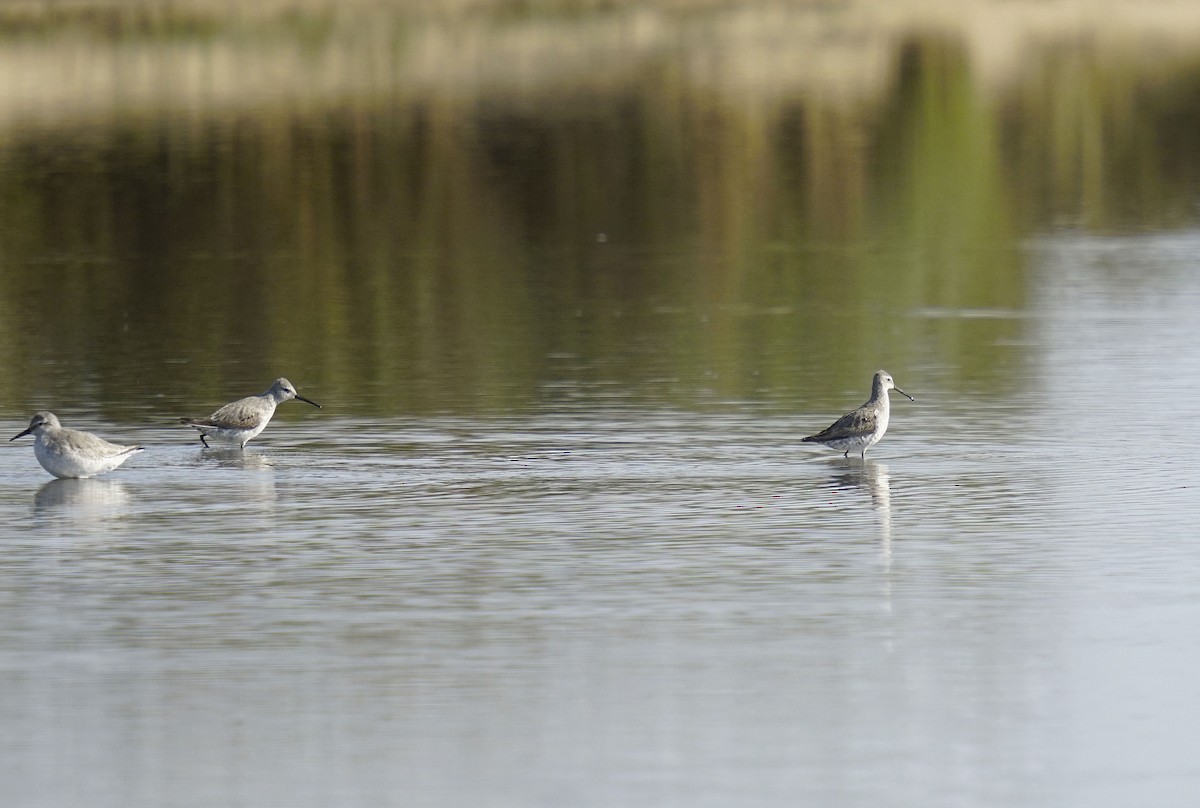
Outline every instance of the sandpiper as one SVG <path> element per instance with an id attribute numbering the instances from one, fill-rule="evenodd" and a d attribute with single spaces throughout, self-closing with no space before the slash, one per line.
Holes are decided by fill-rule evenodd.
<path id="1" fill-rule="evenodd" d="M 35 436 L 35 456 L 43 468 L 57 478 L 87 478 L 115 469 L 135 453 L 143 451 L 143 447 L 115 445 L 93 434 L 62 427 L 57 417 L 52 412 L 38 411 L 32 418 L 28 428 L 11 438 L 10 442 L 30 434 Z"/>
<path id="2" fill-rule="evenodd" d="M 867 450 L 882 438 L 888 427 L 890 412 L 889 390 L 894 389 L 912 401 L 916 399 L 895 386 L 892 376 L 886 370 L 878 370 L 873 377 L 871 398 L 861 406 L 843 416 L 822 432 L 803 438 L 803 442 L 815 442 L 843 452 L 847 458 L 850 450 L 861 450 L 863 460 Z"/>
<path id="3" fill-rule="evenodd" d="M 278 378 L 267 391 L 226 404 L 207 417 L 198 419 L 185 418 L 180 421 L 200 431 L 200 438 L 205 447 L 209 446 L 206 437 L 230 444 L 237 444 L 242 449 L 267 426 L 279 404 L 294 399 L 299 400 L 319 408 L 319 404 L 299 394 L 291 383 L 285 378 Z"/>

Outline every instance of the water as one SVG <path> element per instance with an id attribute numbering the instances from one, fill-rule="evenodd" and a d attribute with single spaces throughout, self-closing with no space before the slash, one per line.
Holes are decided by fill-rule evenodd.
<path id="1" fill-rule="evenodd" d="M 152 447 L 119 471 L 92 481 L 46 481 L 26 444 L 0 452 L 4 678 L 0 709 L 9 730 L 0 768 L 9 805 L 774 805 L 779 804 L 1120 805 L 1141 799 L 1177 804 L 1196 787 L 1193 668 L 1200 560 L 1191 541 L 1200 477 L 1186 427 L 1163 444 L 1161 417 L 1190 418 L 1200 385 L 1190 350 L 1200 278 L 1189 262 L 1198 235 L 1165 237 L 1051 237 L 1028 245 L 1038 303 L 1019 319 L 1024 346 L 1042 361 L 1013 370 L 1022 396 L 945 389 L 946 371 L 930 366 L 898 378 L 918 402 L 896 401 L 892 430 L 863 463 L 795 443 L 838 413 L 732 401 L 706 410 L 566 405 L 515 415 L 357 418 L 287 409 L 246 452 L 202 451 L 187 430 L 110 424 L 101 433 Z M 999 317 L 916 310 L 907 316 L 985 327 Z M 867 376 L 844 404 L 866 397 Z"/>
<path id="2" fill-rule="evenodd" d="M 305 2 L 220 11 L 180 4 L 153 12 L 0 10 L 0 356 L 0 417 L 16 435 L 36 409 L 145 452 L 98 480 L 51 481 L 26 440 L 0 447 L 0 803 L 25 808 L 208 806 L 1105 806 L 1189 804 L 1197 790 L 1197 525 L 1200 253 L 1193 87 L 1198 38 L 1187 15 L 1104 21 L 1031 19 L 977 7 L 962 25 L 813 8 L 495 10 L 438 14 Z M 325 408 L 288 404 L 245 452 L 204 449 L 178 417 L 202 415 L 283 375 Z M 863 401 L 880 366 L 918 401 L 894 397 L 891 430 L 864 462 L 797 442 Z"/>

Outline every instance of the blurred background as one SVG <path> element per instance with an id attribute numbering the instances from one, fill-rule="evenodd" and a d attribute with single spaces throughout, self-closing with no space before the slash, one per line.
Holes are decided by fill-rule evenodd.
<path id="1" fill-rule="evenodd" d="M 0 351 L 6 358 L 0 401 L 21 413 L 51 401 L 95 408 L 111 419 L 167 414 L 260 390 L 279 374 L 346 413 L 503 412 L 558 404 L 565 398 L 701 407 L 733 398 L 791 410 L 801 403 L 838 406 L 885 362 L 901 384 L 915 369 L 939 375 L 952 390 L 1010 386 L 1031 294 L 1026 240 L 1048 232 L 1152 232 L 1194 225 L 1200 168 L 1200 11 L 1185 3 L 1086 2 L 615 2 L 467 0 L 446 3 L 180 0 L 152 3 L 84 1 L 0 4 Z"/>

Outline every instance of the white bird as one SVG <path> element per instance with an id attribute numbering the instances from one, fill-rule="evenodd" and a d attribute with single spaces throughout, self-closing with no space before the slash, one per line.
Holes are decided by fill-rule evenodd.
<path id="1" fill-rule="evenodd" d="M 878 370 L 873 377 L 871 398 L 858 408 L 846 414 L 820 433 L 803 438 L 801 442 L 815 442 L 844 452 L 845 458 L 853 450 L 861 450 L 863 460 L 867 450 L 881 439 L 887 430 L 890 418 L 890 400 L 887 391 L 893 389 L 913 401 L 913 397 L 896 387 L 891 375 L 886 370 Z"/>
<path id="2" fill-rule="evenodd" d="M 247 443 L 263 431 L 271 419 L 278 405 L 294 398 L 319 408 L 319 404 L 299 394 L 291 383 L 285 378 L 278 378 L 267 391 L 255 396 L 246 397 L 222 406 L 206 418 L 197 419 L 185 418 L 180 421 L 198 430 L 203 444 L 208 447 L 207 437 L 229 444 L 236 444 L 243 450 Z"/>
<path id="3" fill-rule="evenodd" d="M 38 411 L 32 418 L 28 428 L 11 438 L 10 442 L 30 434 L 35 436 L 34 450 L 36 458 L 46 471 L 58 478 L 87 478 L 115 469 L 136 453 L 143 451 L 143 446 L 124 446 L 111 443 L 93 434 L 62 427 L 57 417 L 52 412 Z"/>

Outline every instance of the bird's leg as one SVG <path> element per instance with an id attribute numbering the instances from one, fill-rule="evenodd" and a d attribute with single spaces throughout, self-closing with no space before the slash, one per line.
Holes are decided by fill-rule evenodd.
<path id="1" fill-rule="evenodd" d="M 200 433 L 200 439 L 205 448 L 209 448 L 209 445 L 207 443 L 205 435 L 202 433 Z"/>

